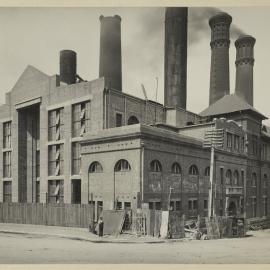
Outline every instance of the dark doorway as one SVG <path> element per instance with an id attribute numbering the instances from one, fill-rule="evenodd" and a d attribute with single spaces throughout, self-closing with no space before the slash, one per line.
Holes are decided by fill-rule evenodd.
<path id="1" fill-rule="evenodd" d="M 235 202 L 231 202 L 229 205 L 228 210 L 228 215 L 231 216 L 236 216 L 237 212 L 236 206 Z"/>
<path id="2" fill-rule="evenodd" d="M 72 180 L 72 203 L 75 204 L 80 204 L 81 202 L 81 180 Z"/>

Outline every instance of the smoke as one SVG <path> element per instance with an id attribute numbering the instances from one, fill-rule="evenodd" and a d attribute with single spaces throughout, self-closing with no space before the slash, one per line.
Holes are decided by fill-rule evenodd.
<path id="1" fill-rule="evenodd" d="M 208 7 L 204 7 L 198 8 L 199 7 L 195 7 L 193 8 L 189 8 L 188 11 L 188 44 L 190 45 L 194 44 L 203 38 L 208 38 L 209 40 L 210 34 L 210 28 L 208 22 L 210 17 L 220 12 L 222 12 L 223 11 L 217 8 Z M 230 36 L 232 39 L 236 39 L 241 35 L 245 35 L 244 31 L 232 23 L 231 27 L 230 28 Z"/>

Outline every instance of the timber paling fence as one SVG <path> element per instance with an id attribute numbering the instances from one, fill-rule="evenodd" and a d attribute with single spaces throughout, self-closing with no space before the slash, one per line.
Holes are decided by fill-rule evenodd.
<path id="1" fill-rule="evenodd" d="M 93 220 L 94 210 L 92 205 L 74 204 L 53 204 L 31 203 L 0 203 L 0 222 L 3 223 L 33 224 L 40 225 L 61 226 L 68 227 L 78 227 L 87 228 L 92 221 Z"/>

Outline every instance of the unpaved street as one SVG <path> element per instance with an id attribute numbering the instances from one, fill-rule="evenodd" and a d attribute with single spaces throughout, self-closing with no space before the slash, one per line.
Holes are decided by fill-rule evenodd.
<path id="1" fill-rule="evenodd" d="M 0 233 L 0 263 L 64 263 L 165 263 L 256 263 L 270 263 L 270 230 L 263 230 L 265 231 L 250 232 L 253 236 L 240 239 L 229 239 L 198 241 L 194 240 L 190 241 L 158 243 L 153 244 L 147 243 L 93 243 L 86 241 L 74 240 L 54 237 L 22 234 Z"/>

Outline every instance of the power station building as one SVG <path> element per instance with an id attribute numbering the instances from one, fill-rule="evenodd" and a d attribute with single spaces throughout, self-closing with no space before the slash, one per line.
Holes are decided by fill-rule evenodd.
<path id="1" fill-rule="evenodd" d="M 254 62 L 253 49 L 256 40 L 250 36 L 242 36 L 235 42 L 236 50 L 236 86 L 234 94 L 230 94 L 229 83 L 229 30 L 232 17 L 225 13 L 217 14 L 209 20 L 211 31 L 211 70 L 209 107 L 199 114 L 186 111 L 187 22 L 188 8 L 167 8 L 165 17 L 165 84 L 164 89 L 165 105 L 126 94 L 122 92 L 121 35 L 121 17 L 100 17 L 101 24 L 99 78 L 88 82 L 78 76 L 76 70 L 76 53 L 69 50 L 60 51 L 60 75 L 49 76 L 31 66 L 26 68 L 11 91 L 6 94 L 6 103 L 0 107 L 0 148 L 2 153 L 0 157 L 0 175 L 0 202 L 57 203 L 65 203 L 94 204 L 97 211 L 104 209 L 136 209 L 147 203 L 150 209 L 171 209 L 183 213 L 189 218 L 207 215 L 210 183 L 210 149 L 212 144 L 215 148 L 213 174 L 213 198 L 214 212 L 218 215 L 241 215 L 248 218 L 269 216 L 270 176 L 270 128 L 262 124 L 266 117 L 253 107 L 253 66 Z"/>

